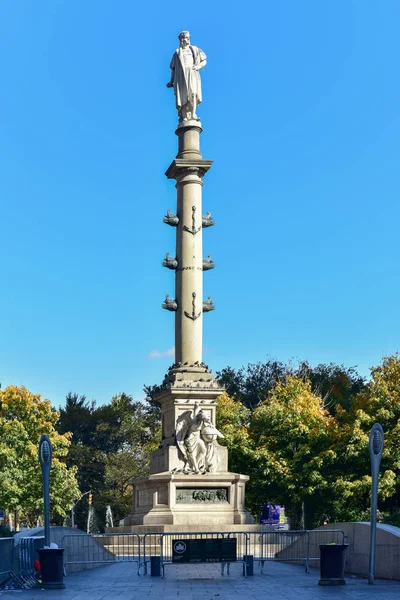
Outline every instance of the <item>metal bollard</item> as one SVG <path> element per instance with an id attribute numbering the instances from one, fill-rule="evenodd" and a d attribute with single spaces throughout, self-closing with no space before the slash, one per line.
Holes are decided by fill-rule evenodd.
<path id="1" fill-rule="evenodd" d="M 247 569 L 247 576 L 253 576 L 254 574 L 254 559 L 253 555 L 243 555 L 243 561 L 245 561 Z M 245 570 L 243 564 L 243 575 L 245 575 Z"/>
<path id="2" fill-rule="evenodd" d="M 161 575 L 161 557 L 159 556 L 150 556 L 151 570 L 151 577 L 160 577 Z"/>

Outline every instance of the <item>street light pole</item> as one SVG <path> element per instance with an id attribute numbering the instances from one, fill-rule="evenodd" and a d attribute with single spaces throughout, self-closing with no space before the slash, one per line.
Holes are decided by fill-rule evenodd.
<path id="1" fill-rule="evenodd" d="M 50 546 L 50 494 L 49 490 L 50 476 L 50 471 L 52 459 L 52 446 L 49 437 L 46 435 L 42 435 L 39 445 L 39 459 L 42 472 L 43 484 L 44 508 L 44 520 L 45 546 Z"/>
<path id="2" fill-rule="evenodd" d="M 371 464 L 372 481 L 371 496 L 371 510 L 370 533 L 370 543 L 369 566 L 368 584 L 374 584 L 374 578 L 376 542 L 377 499 L 378 493 L 378 483 L 379 471 L 384 443 L 384 434 L 382 426 L 378 423 L 375 423 L 371 429 L 369 440 L 369 449 Z"/>

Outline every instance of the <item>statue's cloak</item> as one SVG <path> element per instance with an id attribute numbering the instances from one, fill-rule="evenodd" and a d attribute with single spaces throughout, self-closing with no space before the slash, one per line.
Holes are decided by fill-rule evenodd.
<path id="1" fill-rule="evenodd" d="M 201 81 L 199 72 L 191 69 L 185 68 L 181 58 L 181 48 L 178 48 L 171 59 L 170 67 L 174 72 L 174 91 L 176 99 L 176 108 L 180 111 L 181 107 L 186 105 L 191 98 L 191 94 L 195 93 L 197 100 L 197 105 L 201 103 L 202 99 Z M 193 56 L 193 62 L 194 66 L 198 66 L 203 60 L 206 60 L 206 55 L 201 49 L 195 46 L 189 46 Z"/>

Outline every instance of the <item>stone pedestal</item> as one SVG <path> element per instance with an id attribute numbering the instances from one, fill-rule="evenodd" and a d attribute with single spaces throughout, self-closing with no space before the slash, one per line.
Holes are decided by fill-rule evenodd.
<path id="1" fill-rule="evenodd" d="M 254 523 L 253 518 L 244 507 L 245 489 L 245 483 L 249 480 L 247 476 L 228 472 L 203 475 L 187 475 L 164 472 L 135 480 L 135 494 L 133 512 L 122 520 L 120 525 L 124 526 L 147 525 L 173 525 L 184 526 L 189 531 L 195 526 L 201 526 L 206 530 L 216 530 L 223 525 Z"/>
<path id="2" fill-rule="evenodd" d="M 134 502 L 131 513 L 121 521 L 120 526 L 156 526 L 167 525 L 184 527 L 188 530 L 199 528 L 217 530 L 223 526 L 229 529 L 229 525 L 254 524 L 253 518 L 245 508 L 245 485 L 249 476 L 228 472 L 228 449 L 214 442 L 216 451 L 215 472 L 205 474 L 182 474 L 184 464 L 178 454 L 178 449 L 175 443 L 175 424 L 181 413 L 193 408 L 195 400 L 199 403 L 201 409 L 215 426 L 216 406 L 216 399 L 222 392 L 212 374 L 207 371 L 206 365 L 186 367 L 171 367 L 157 396 L 157 401 L 161 403 L 162 417 L 162 440 L 159 448 L 152 453 L 150 464 L 150 476 L 136 479 L 134 483 Z"/>

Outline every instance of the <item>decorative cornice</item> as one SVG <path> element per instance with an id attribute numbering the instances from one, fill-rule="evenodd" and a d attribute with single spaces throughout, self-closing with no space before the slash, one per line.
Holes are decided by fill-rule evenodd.
<path id="1" fill-rule="evenodd" d="M 167 178 L 177 180 L 185 174 L 185 172 L 198 172 L 199 177 L 203 177 L 211 167 L 213 162 L 212 160 L 195 160 L 183 159 L 175 158 L 170 165 L 165 173 Z"/>

